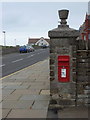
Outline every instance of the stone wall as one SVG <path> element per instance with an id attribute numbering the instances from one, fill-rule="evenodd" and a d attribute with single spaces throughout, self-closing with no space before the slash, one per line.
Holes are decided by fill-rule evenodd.
<path id="1" fill-rule="evenodd" d="M 19 52 L 19 47 L 13 47 L 11 48 L 4 48 L 0 49 L 0 54 L 4 55 L 7 54 L 18 52 Z"/>
<path id="2" fill-rule="evenodd" d="M 68 10 L 64 10 L 62 11 L 63 10 L 59 11 L 61 15 L 60 14 L 61 20 L 61 25 L 58 25 L 58 27 L 50 31 L 49 30 L 50 44 L 50 91 L 52 98 L 52 99 L 56 99 L 57 98 L 58 105 L 59 104 L 65 106 L 75 105 L 76 91 L 76 66 L 75 68 L 76 60 L 76 40 L 79 35 L 79 31 L 71 28 L 70 29 L 69 25 L 65 24 L 67 23 L 66 21 L 67 17 L 66 16 L 68 12 Z M 70 77 L 68 83 L 67 81 L 63 82 L 59 81 L 60 76 L 61 77 L 58 72 L 61 69 L 57 69 L 59 68 L 58 63 L 58 56 L 63 56 L 61 55 L 65 56 L 69 56 L 70 58 L 70 62 L 69 60 L 70 65 L 68 69 L 70 68 L 70 73 L 69 71 Z M 66 66 L 62 66 L 66 69 L 67 72 L 67 68 L 64 67 Z M 68 78 L 68 75 L 66 71 L 66 75 Z M 64 78 L 62 77 L 63 80 Z M 59 77 L 58 79 L 58 75 Z M 57 96 L 59 97 L 56 97 Z"/>
<path id="3" fill-rule="evenodd" d="M 76 43 L 75 45 L 76 38 L 68 37 L 70 38 L 51 38 L 50 43 L 50 92 L 52 96 L 52 97 L 56 94 L 58 94 L 59 98 L 59 100 L 58 101 L 60 105 L 68 106 L 69 105 L 75 105 L 76 91 Z M 58 56 L 60 56 L 61 55 L 69 55 L 70 57 L 70 82 L 63 83 L 58 81 Z M 69 40 L 70 42 L 68 42 Z M 71 42 L 71 44 L 69 43 Z"/>
<path id="4" fill-rule="evenodd" d="M 87 41 L 79 40 L 77 42 L 77 64 L 76 68 L 77 72 L 77 77 L 76 75 L 77 79 L 77 92 L 76 90 L 77 94 L 77 104 L 80 105 L 89 105 L 90 103 L 89 99 L 90 95 L 89 97 L 90 91 L 90 80 L 89 82 L 90 78 L 90 51 L 89 46 L 87 50 L 88 43 L 87 45 Z"/>
<path id="5" fill-rule="evenodd" d="M 59 104 L 66 106 L 75 105 L 88 105 L 90 103 L 89 99 L 90 89 L 90 81 L 89 83 L 90 75 L 90 50 L 86 50 L 86 42 L 81 40 L 76 42 L 74 45 L 70 45 L 64 43 L 66 38 L 61 40 L 61 38 L 59 39 L 56 38 L 52 39 L 51 37 L 50 50 L 50 92 L 53 97 L 56 94 L 58 94 L 59 98 Z M 58 56 L 60 55 L 69 55 L 70 57 L 70 82 L 68 83 L 64 83 L 58 82 Z M 72 38 L 70 39 L 69 37 L 69 40 L 72 40 Z M 76 40 L 73 37 L 74 41 Z M 62 44 L 62 40 L 63 40 L 63 42 Z M 54 98 L 55 99 L 56 95 Z"/>
<path id="6" fill-rule="evenodd" d="M 66 24 L 66 16 L 63 16 L 67 10 L 62 10 L 59 12 L 63 12 L 61 19 L 61 25 L 58 25 L 58 27 L 54 29 L 49 31 L 48 34 L 50 38 L 50 90 L 51 98 L 52 100 L 56 100 L 59 105 L 67 106 L 84 105 L 88 100 L 88 93 L 90 93 L 89 85 L 90 73 L 90 53 L 89 46 L 87 41 L 81 40 L 79 38 L 79 31 L 68 27 L 70 26 Z M 70 58 L 70 78 L 68 82 L 64 81 L 64 82 L 59 81 L 58 78 L 58 56 L 63 56 L 61 55 L 67 56 L 67 54 Z M 63 66 L 64 68 L 66 67 L 64 66 Z"/>
<path id="7" fill-rule="evenodd" d="M 73 104 L 78 105 L 85 105 L 89 106 L 90 102 L 89 97 L 90 99 L 90 80 L 89 82 L 90 78 L 90 49 L 86 49 L 87 47 L 87 42 L 86 42 L 82 40 L 76 42 L 76 46 L 74 45 L 69 47 L 71 48 L 67 49 L 69 48 L 65 48 L 65 46 L 61 48 L 57 47 L 52 47 L 54 48 L 54 52 L 53 50 L 54 53 L 56 48 L 56 54 L 55 52 L 56 57 L 59 55 L 70 55 L 71 61 L 70 59 L 71 72 L 70 70 L 71 76 L 70 80 L 71 82 L 63 84 L 64 83 L 58 83 L 58 81 L 56 86 L 55 84 L 56 82 L 54 81 L 53 83 L 56 87 L 58 90 L 54 90 L 60 95 L 62 95 L 62 99 L 63 97 L 64 99 L 63 103 L 61 98 L 59 102 L 59 103 L 64 105 L 64 107 L 66 103 L 66 106 L 68 101 L 68 105 L 75 105 Z M 57 63 L 56 62 L 55 66 L 57 66 L 57 67 L 55 71 L 59 70 L 58 69 Z M 54 89 L 50 91 L 52 91 L 55 89 L 51 88 Z M 58 74 L 57 71 L 56 74 Z M 54 79 L 59 79 L 57 78 L 56 78 Z M 59 40 L 58 43 L 60 42 Z M 66 94 L 69 93 L 71 94 Z M 52 84 L 51 85 L 52 87 Z M 58 86 L 60 87 L 57 87 Z M 68 89 L 69 88 L 71 89 Z"/>

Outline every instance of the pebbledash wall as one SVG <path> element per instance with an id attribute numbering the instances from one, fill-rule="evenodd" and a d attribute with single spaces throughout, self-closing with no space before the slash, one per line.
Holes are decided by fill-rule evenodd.
<path id="1" fill-rule="evenodd" d="M 88 55 L 90 58 L 89 50 L 86 50 L 85 47 L 85 43 L 81 42 L 80 44 L 79 36 L 79 31 L 71 28 L 69 28 L 69 24 L 68 26 L 66 20 L 68 17 L 69 10 L 59 10 L 58 13 L 59 13 L 59 17 L 61 20 L 60 25 L 58 25 L 58 27 L 48 32 L 48 36 L 50 37 L 50 89 L 51 99 L 52 99 L 56 100 L 58 104 L 66 106 L 77 105 L 83 105 L 83 103 L 88 103 L 84 101 L 88 101 L 88 97 L 87 93 L 88 93 L 87 89 L 89 89 L 89 85 L 88 80 L 90 73 L 89 69 L 88 68 L 89 62 Z M 60 76 L 58 70 L 58 56 L 69 56 L 70 58 L 69 65 L 70 63 L 70 68 L 66 68 L 69 69 L 70 73 L 69 71 L 70 76 L 69 81 L 63 82 L 58 80 L 58 76 Z M 80 45 L 82 46 L 81 48 L 84 47 L 82 48 L 84 49 L 80 49 Z M 68 76 L 66 72 L 66 77 Z M 85 56 L 85 60 L 84 58 Z M 84 66 L 85 64 L 85 68 Z M 84 71 L 84 75 L 83 73 Z M 67 73 L 67 70 L 66 71 Z M 84 98 L 86 99 L 83 99 Z"/>

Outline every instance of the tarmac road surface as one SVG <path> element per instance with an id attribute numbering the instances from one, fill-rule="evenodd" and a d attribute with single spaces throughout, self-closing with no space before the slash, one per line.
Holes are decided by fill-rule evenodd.
<path id="1" fill-rule="evenodd" d="M 48 48 L 46 49 L 40 49 L 33 51 L 35 52 L 25 53 L 20 53 L 22 54 L 18 53 L 9 54 L 2 56 L 2 65 L 1 63 L 0 67 L 2 67 L 2 77 L 3 77 L 19 70 L 31 65 L 43 60 L 47 58 L 48 56 L 49 58 L 49 49 Z"/>

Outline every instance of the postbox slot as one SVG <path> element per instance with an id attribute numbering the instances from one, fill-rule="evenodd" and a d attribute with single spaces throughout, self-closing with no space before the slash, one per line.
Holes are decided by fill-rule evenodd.
<path id="1" fill-rule="evenodd" d="M 69 61 L 69 59 L 60 59 L 57 61 L 65 62 Z"/>
<path id="2" fill-rule="evenodd" d="M 63 66 L 65 65 L 61 66 L 63 65 L 59 65 L 59 66 L 64 68 L 67 67 L 69 66 L 67 65 Z"/>
<path id="3" fill-rule="evenodd" d="M 69 61 L 59 61 L 58 64 L 58 66 L 69 66 Z"/>

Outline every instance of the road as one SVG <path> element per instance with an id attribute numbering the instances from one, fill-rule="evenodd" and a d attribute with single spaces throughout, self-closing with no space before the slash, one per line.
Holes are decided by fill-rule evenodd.
<path id="1" fill-rule="evenodd" d="M 49 57 L 49 49 L 48 48 L 46 49 L 39 49 L 34 51 L 34 52 L 27 53 L 23 53 L 19 54 L 21 53 L 16 53 L 5 55 L 2 57 L 2 65 L 0 65 L 1 68 L 2 66 L 2 77 L 6 76 L 19 70 L 29 66 L 45 59 L 48 57 Z"/>

